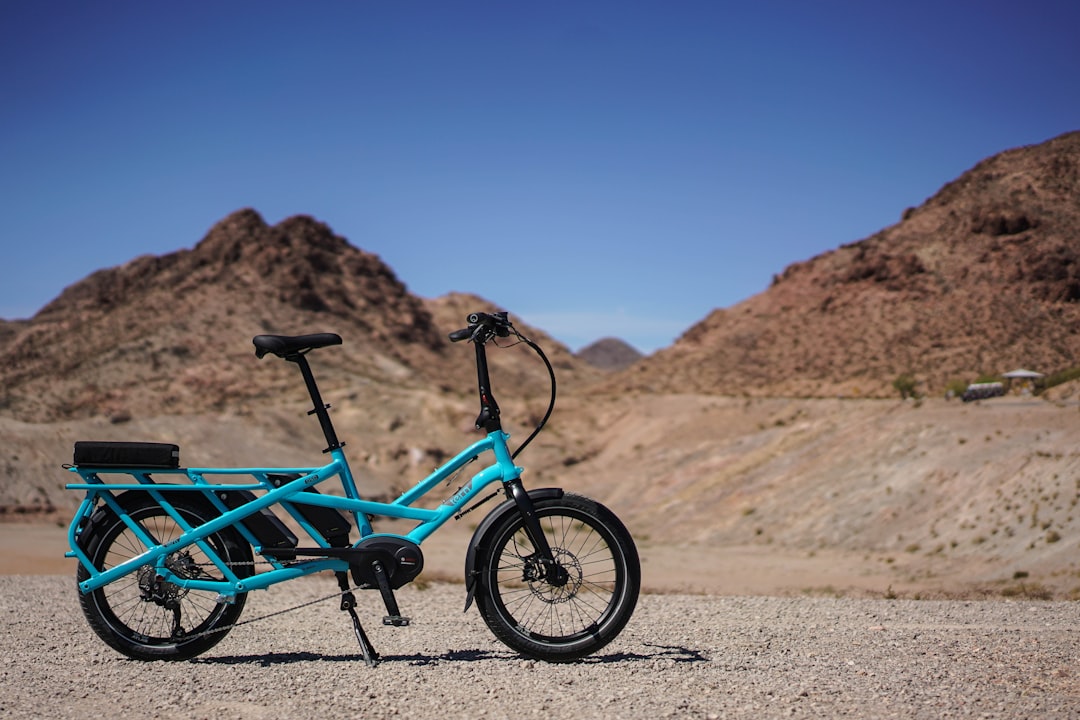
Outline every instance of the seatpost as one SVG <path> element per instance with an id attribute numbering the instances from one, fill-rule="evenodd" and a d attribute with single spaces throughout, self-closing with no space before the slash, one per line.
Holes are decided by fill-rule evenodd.
<path id="1" fill-rule="evenodd" d="M 310 396 L 313 403 L 313 409 L 308 412 L 309 415 L 313 414 L 317 416 L 328 445 L 323 452 L 328 453 L 345 445 L 339 442 L 328 412 L 330 406 L 323 403 L 321 396 L 309 364 L 304 355 L 299 353 L 284 356 L 287 361 L 296 363 L 301 371 Z"/>

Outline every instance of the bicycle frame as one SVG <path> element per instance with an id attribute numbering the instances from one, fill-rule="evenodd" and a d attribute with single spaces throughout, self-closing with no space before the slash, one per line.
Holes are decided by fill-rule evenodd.
<path id="1" fill-rule="evenodd" d="M 274 505 L 283 509 L 320 548 L 330 547 L 320 533 L 296 510 L 296 505 L 322 506 L 351 514 L 362 539 L 380 536 L 406 539 L 419 545 L 493 482 L 500 481 L 509 493 L 509 484 L 518 480 L 523 469 L 514 465 L 507 444 L 509 436 L 499 428 L 466 448 L 389 504 L 361 498 L 341 445 L 334 442 L 328 450 L 333 461 L 316 468 L 72 468 L 85 482 L 68 484 L 65 488 L 87 492 L 67 532 L 71 550 L 65 556 L 77 558 L 91 575 L 78 586 L 82 593 L 90 592 L 151 563 L 162 580 L 186 588 L 216 592 L 226 598 L 318 572 L 349 570 L 346 559 L 330 557 L 284 563 L 262 549 L 259 542 L 240 521 Z M 97 570 L 79 543 L 79 534 L 101 501 L 112 510 L 147 548 L 144 553 L 105 571 Z M 145 529 L 127 515 L 113 493 L 130 491 L 147 492 L 185 532 L 165 544 L 158 544 Z M 240 579 L 204 539 L 226 527 L 234 527 L 273 568 Z M 197 545 L 217 567 L 226 581 L 207 581 L 176 576 L 166 564 L 166 557 L 190 545 Z M 435 509 L 415 507 L 415 503 L 488 451 L 495 460 L 475 474 Z M 199 493 L 220 512 L 219 516 L 193 529 L 168 500 L 176 492 Z M 375 533 L 367 515 L 418 521 L 407 534 Z M 225 490 L 264 493 L 231 510 L 215 492 Z M 345 497 L 304 491 L 339 476 Z M 213 476 L 250 476 L 255 482 L 239 484 L 211 482 L 205 478 Z M 151 475 L 182 475 L 190 482 L 157 482 Z M 301 475 L 278 487 L 271 483 L 271 475 L 297 474 Z M 136 482 L 104 482 L 100 475 L 130 475 Z"/>
<path id="2" fill-rule="evenodd" d="M 474 425 L 483 435 L 392 501 L 362 497 L 306 357 L 313 350 L 343 343 L 336 333 L 254 336 L 256 358 L 271 354 L 299 367 L 326 442 L 327 464 L 316 467 L 180 467 L 177 444 L 153 442 L 76 441 L 71 469 L 82 480 L 65 486 L 84 495 L 68 529 L 69 557 L 76 559 L 80 605 L 93 631 L 110 647 L 136 660 L 186 660 L 207 651 L 237 625 L 249 592 L 320 572 L 332 572 L 338 584 L 339 610 L 348 613 L 365 662 L 374 666 L 379 658 L 358 617 L 355 590 L 378 589 L 385 606 L 384 625 L 403 628 L 412 622 L 401 612 L 393 592 L 415 580 L 424 568 L 421 544 L 453 517 L 457 519 L 503 492 L 506 498 L 480 521 L 464 551 L 465 611 L 475 602 L 481 616 L 496 638 L 526 657 L 561 663 L 591 654 L 615 638 L 630 618 L 640 587 L 640 564 L 632 536 L 613 512 L 594 500 L 554 487 L 525 490 L 515 459 L 551 418 L 556 396 L 555 370 L 541 348 L 514 328 L 505 312 L 469 314 L 468 327 L 449 333 L 451 342 L 470 341 L 475 347 L 479 413 Z M 485 345 L 512 336 L 512 344 L 525 343 L 543 360 L 552 383 L 548 409 L 532 431 L 511 453 L 491 387 Z M 404 533 L 376 532 L 371 517 L 405 520 L 413 528 Z M 333 494 L 316 488 L 331 481 Z M 483 457 L 470 477 L 464 471 Z"/>

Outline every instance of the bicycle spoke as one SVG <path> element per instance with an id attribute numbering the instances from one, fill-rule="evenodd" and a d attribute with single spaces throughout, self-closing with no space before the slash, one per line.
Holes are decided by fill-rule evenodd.
<path id="1" fill-rule="evenodd" d="M 224 575 L 217 565 L 234 566 L 239 577 L 247 577 L 251 571 L 251 552 L 233 530 L 227 528 L 208 536 L 199 544 L 190 545 L 151 563 L 146 564 L 118 580 L 81 597 L 81 603 L 93 629 L 111 646 L 130 657 L 141 659 L 183 659 L 196 655 L 220 641 L 239 615 L 244 605 L 244 595 L 238 593 L 233 603 L 218 602 L 216 592 L 184 588 L 184 580 L 224 581 Z M 107 570 L 144 555 L 148 548 L 139 535 L 160 549 L 185 533 L 177 520 L 147 496 L 128 496 L 122 507 L 140 530 L 137 534 L 119 517 L 112 515 L 107 524 L 91 525 L 85 544 L 97 568 Z M 173 502 L 175 512 L 194 528 L 210 520 L 206 508 L 199 502 L 177 497 Z"/>
<path id="2" fill-rule="evenodd" d="M 536 637 L 551 638 L 572 637 L 585 632 L 598 624 L 614 601 L 614 590 L 619 580 L 612 551 L 604 537 L 587 522 L 562 514 L 549 514 L 541 517 L 541 525 L 556 562 L 566 573 L 565 584 L 558 586 L 538 577 L 530 580 L 528 572 L 533 551 L 524 529 L 519 527 L 508 539 L 494 569 L 498 580 L 502 604 L 515 626 Z"/>

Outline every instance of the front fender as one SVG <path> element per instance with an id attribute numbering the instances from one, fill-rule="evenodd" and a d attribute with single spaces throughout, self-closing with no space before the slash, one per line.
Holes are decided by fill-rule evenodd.
<path id="1" fill-rule="evenodd" d="M 479 525 L 469 543 L 465 563 L 465 580 L 467 595 L 464 611 L 467 611 L 473 602 L 479 572 L 476 568 L 476 560 L 481 549 L 486 548 L 490 534 L 496 524 L 503 520 L 507 515 L 519 512 L 516 502 L 512 499 L 508 499 L 492 510 Z M 536 501 L 551 499 L 559 499 L 565 494 L 561 488 L 539 488 L 527 491 L 528 496 L 535 505 Z"/>

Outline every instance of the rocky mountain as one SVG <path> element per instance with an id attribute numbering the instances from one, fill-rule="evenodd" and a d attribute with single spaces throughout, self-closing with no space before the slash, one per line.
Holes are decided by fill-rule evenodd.
<path id="1" fill-rule="evenodd" d="M 760 396 L 887 396 L 893 394 L 892 382 L 901 374 L 914 374 L 921 393 L 942 393 L 948 383 L 1023 367 L 1050 372 L 1078 365 L 1080 345 L 1080 133 L 1073 132 L 1038 145 L 1007 151 L 979 163 L 918 207 L 906 210 L 900 222 L 870 237 L 785 268 L 766 291 L 732 307 L 717 310 L 687 331 L 676 343 L 625 372 L 612 387 Z"/>
<path id="2" fill-rule="evenodd" d="M 180 414 L 247 407 L 254 398 L 303 396 L 293 368 L 281 363 L 255 360 L 250 337 L 262 333 L 338 332 L 343 338 L 343 347 L 319 353 L 317 368 L 330 385 L 349 385 L 358 377 L 379 384 L 426 388 L 437 378 L 444 390 L 468 391 L 473 381 L 471 348 L 451 348 L 446 333 L 465 324 L 467 312 L 491 305 L 473 295 L 430 302 L 413 295 L 378 257 L 360 250 L 316 220 L 300 215 L 270 227 L 254 210 L 241 210 L 220 221 L 194 248 L 158 257 L 142 256 L 122 266 L 99 271 L 67 289 L 30 320 L 0 326 L 0 406 L 5 414 L 30 423 L 106 415 L 119 422 L 137 415 Z M 506 382 L 521 381 L 546 388 L 546 374 L 539 360 L 530 368 L 521 366 Z M 543 336 L 569 380 L 576 365 L 567 351 Z"/>
<path id="3" fill-rule="evenodd" d="M 643 356 L 638 350 L 624 341 L 616 338 L 603 338 L 577 351 L 576 356 L 590 365 L 603 370 L 622 370 L 640 360 Z"/>
<path id="4" fill-rule="evenodd" d="M 26 321 L 22 320 L 15 320 L 11 321 L 0 319 L 0 346 L 7 343 L 27 325 Z"/>

